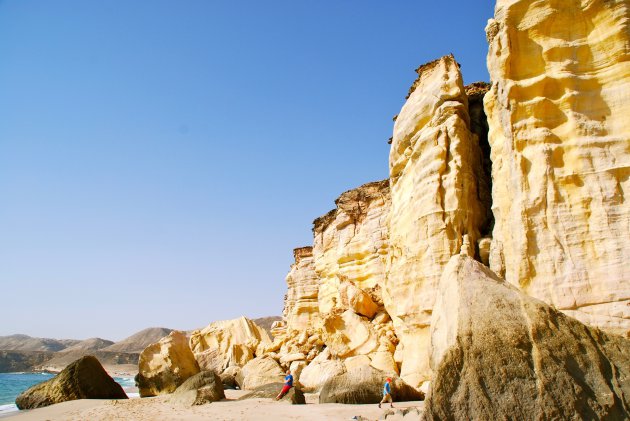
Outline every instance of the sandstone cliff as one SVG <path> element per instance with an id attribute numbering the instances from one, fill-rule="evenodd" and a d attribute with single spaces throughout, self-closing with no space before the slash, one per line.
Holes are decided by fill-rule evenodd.
<path id="1" fill-rule="evenodd" d="M 465 237 L 474 245 L 488 221 L 487 204 L 480 199 L 488 184 L 481 169 L 483 160 L 478 138 L 471 130 L 467 98 L 458 64 L 452 56 L 446 56 L 418 68 L 418 79 L 413 85 L 408 98 L 396 120 L 390 156 L 391 211 L 389 219 L 389 249 L 384 299 L 387 311 L 394 320 L 397 334 L 401 341 L 396 360 L 402 363 L 401 377 L 411 385 L 418 386 L 429 379 L 428 351 L 430 318 L 435 297 L 435 289 L 443 267 L 452 255 L 459 253 Z"/>
<path id="2" fill-rule="evenodd" d="M 490 20 L 486 29 L 489 43 L 488 65 L 493 85 L 484 102 L 489 121 L 492 159 L 494 228 L 490 263 L 493 270 L 531 295 L 553 305 L 585 323 L 625 334 L 630 330 L 630 248 L 627 244 L 630 231 L 630 202 L 625 200 L 625 193 L 630 187 L 630 100 L 630 64 L 628 48 L 630 41 L 630 3 L 621 0 L 601 1 L 555 0 L 544 2 L 529 0 L 497 0 L 494 20 Z"/>
<path id="3" fill-rule="evenodd" d="M 389 243 L 389 233 L 388 220 L 391 207 L 389 180 L 368 183 L 343 193 L 336 201 L 336 209 L 314 221 L 314 248 L 315 270 L 320 279 L 319 308 L 323 322 L 323 341 L 330 350 L 332 357 L 345 359 L 347 369 L 357 362 L 350 359 L 355 358 L 363 364 L 398 372 L 398 366 L 392 358 L 398 341 L 393 331 L 391 320 L 384 312 L 382 292 L 386 273 L 385 269 Z"/>

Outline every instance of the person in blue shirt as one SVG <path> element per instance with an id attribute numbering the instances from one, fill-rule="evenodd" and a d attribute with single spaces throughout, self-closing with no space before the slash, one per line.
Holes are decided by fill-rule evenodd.
<path id="1" fill-rule="evenodd" d="M 392 380 L 391 378 L 387 378 L 383 388 L 383 397 L 380 403 L 378 405 L 380 409 L 383 403 L 385 403 L 389 402 L 391 406 L 392 409 L 393 407 L 393 400 L 391 394 L 391 384 Z"/>
<path id="2" fill-rule="evenodd" d="M 292 376 L 290 371 L 288 370 L 285 377 L 284 381 L 284 385 L 281 391 L 277 397 L 276 396 L 276 400 L 279 400 L 286 395 L 290 389 L 293 385 L 293 376 Z"/>

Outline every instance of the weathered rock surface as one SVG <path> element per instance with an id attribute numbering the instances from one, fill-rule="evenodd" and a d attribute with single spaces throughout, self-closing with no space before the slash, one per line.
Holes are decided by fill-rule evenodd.
<path id="1" fill-rule="evenodd" d="M 392 318 L 401 344 L 397 349 L 398 361 L 402 363 L 401 376 L 413 386 L 418 386 L 430 377 L 428 358 L 429 326 L 437 285 L 442 269 L 452 255 L 459 253 L 466 235 L 470 244 L 476 244 L 481 228 L 486 226 L 488 213 L 479 197 L 479 192 L 487 188 L 487 181 L 480 170 L 482 158 L 477 136 L 471 132 L 467 97 L 458 64 L 452 56 L 446 56 L 418 68 L 418 78 L 412 88 L 409 96 L 395 122 L 393 140 L 389 159 L 391 194 L 391 210 L 389 222 L 389 251 L 384 296 L 385 307 Z"/>
<path id="2" fill-rule="evenodd" d="M 630 103 L 627 99 L 630 88 L 630 62 L 627 55 L 630 38 L 630 5 L 624 0 L 599 1 L 557 0 L 547 2 L 498 0 L 494 19 L 490 20 L 486 29 L 489 44 L 488 67 L 493 85 L 484 102 L 490 128 L 490 143 L 492 148 L 493 208 L 496 219 L 490 257 L 491 268 L 509 282 L 585 323 L 623 334 L 630 331 L 630 249 L 627 244 L 630 230 L 630 201 L 625 200 L 625 194 L 630 188 Z"/>
<path id="3" fill-rule="evenodd" d="M 305 329 L 315 326 L 319 321 L 318 300 L 319 278 L 315 272 L 312 246 L 293 249 L 295 262 L 291 267 L 290 271 L 286 278 L 287 288 L 287 293 L 283 313 L 283 319 L 286 323 L 287 329 L 299 331 Z"/>
<path id="4" fill-rule="evenodd" d="M 242 366 L 252 359 L 256 354 L 258 347 L 271 345 L 271 341 L 267 332 L 258 326 L 251 320 L 243 317 L 237 319 L 213 322 L 203 329 L 192 332 L 190 339 L 190 347 L 198 360 L 201 369 L 220 372 L 231 365 Z"/>
<path id="5" fill-rule="evenodd" d="M 284 378 L 285 374 L 279 364 L 274 359 L 267 356 L 257 357 L 246 364 L 236 378 L 239 385 L 241 385 L 241 389 L 245 389 L 252 390 L 260 386 L 271 383 L 282 382 Z"/>
<path id="6" fill-rule="evenodd" d="M 326 317 L 324 324 L 326 343 L 333 357 L 344 358 L 370 353 L 376 351 L 378 344 L 378 339 L 376 331 L 371 323 L 365 318 L 355 313 L 351 310 L 343 311 L 337 308 L 338 311 L 334 311 Z"/>
<path id="7" fill-rule="evenodd" d="M 185 406 L 201 405 L 225 399 L 224 390 L 221 377 L 214 372 L 208 371 L 202 371 L 191 377 L 190 377 L 175 390 L 170 398 L 170 402 Z"/>
<path id="8" fill-rule="evenodd" d="M 383 284 L 385 275 L 385 266 L 388 249 L 388 233 L 387 220 L 390 208 L 389 180 L 368 183 L 343 193 L 335 202 L 338 207 L 314 221 L 314 240 L 313 253 L 315 261 L 315 269 L 321 280 L 319 292 L 319 307 L 321 313 L 329 313 L 334 307 L 351 308 L 351 302 L 341 303 L 340 285 L 347 282 L 362 290 L 371 290 Z M 375 297 L 378 303 L 379 298 Z"/>
<path id="9" fill-rule="evenodd" d="M 450 420 L 463 419 L 514 419 L 529 420 L 552 419 L 602 419 L 617 420 L 630 418 L 630 340 L 588 327 L 510 285 L 481 264 L 468 257 L 456 256 L 451 259 L 442 276 L 433 315 L 431 331 L 432 346 L 431 361 L 435 373 L 426 407 L 428 419 Z"/>
<path id="10" fill-rule="evenodd" d="M 316 391 L 320 389 L 327 380 L 331 378 L 346 372 L 345 366 L 343 361 L 335 359 L 330 359 L 330 350 L 327 348 L 321 353 L 302 370 L 299 376 L 299 382 L 306 391 Z"/>
<path id="11" fill-rule="evenodd" d="M 136 380 L 140 396 L 145 397 L 171 393 L 187 379 L 201 371 L 188 344 L 188 340 L 185 333 L 178 331 L 173 331 L 156 343 L 149 346 L 141 353 L 139 361 L 139 371 Z"/>
<path id="12" fill-rule="evenodd" d="M 253 391 L 242 396 L 238 400 L 258 398 L 268 398 L 275 399 L 282 389 L 285 383 L 280 382 L 276 382 L 274 383 L 266 384 L 256 387 Z M 289 391 L 280 401 L 283 402 L 287 402 L 291 404 L 305 404 L 305 398 L 303 393 L 300 388 L 292 387 Z"/>
<path id="13" fill-rule="evenodd" d="M 127 396 L 120 385 L 113 380 L 107 373 L 96 358 L 92 356 L 85 356 L 71 364 L 52 379 L 38 384 L 26 390 L 17 397 L 16 404 L 19 409 L 33 409 L 67 401 L 79 399 L 127 399 Z"/>
<path id="14" fill-rule="evenodd" d="M 382 391 L 386 378 L 390 376 L 393 380 L 392 385 L 392 397 L 394 401 L 412 401 L 424 399 L 424 395 L 404 382 L 393 373 L 389 373 L 380 371 L 368 366 L 364 366 L 347 372 L 329 379 L 323 386 L 320 393 L 319 403 L 367 404 L 380 402 L 382 398 Z"/>

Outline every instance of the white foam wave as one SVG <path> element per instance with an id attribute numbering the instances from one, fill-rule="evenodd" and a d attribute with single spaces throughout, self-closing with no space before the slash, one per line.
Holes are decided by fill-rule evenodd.
<path id="1" fill-rule="evenodd" d="M 18 411 L 18 409 L 16 405 L 14 404 L 7 404 L 5 405 L 0 405 L 0 414 L 6 414 L 12 412 Z"/>
<path id="2" fill-rule="evenodd" d="M 125 394 L 127 394 L 127 395 L 130 399 L 134 398 L 138 398 L 140 397 L 139 393 L 135 392 L 130 392 Z"/>

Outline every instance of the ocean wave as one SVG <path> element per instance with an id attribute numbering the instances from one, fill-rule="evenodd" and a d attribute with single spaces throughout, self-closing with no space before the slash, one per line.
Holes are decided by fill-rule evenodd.
<path id="1" fill-rule="evenodd" d="M 5 405 L 0 405 L 0 414 L 5 414 L 11 412 L 15 412 L 19 410 L 15 404 L 7 404 Z"/>
<path id="2" fill-rule="evenodd" d="M 126 393 L 128 397 L 129 398 L 131 399 L 136 398 L 140 398 L 140 397 L 139 393 L 135 392 L 129 392 L 131 393 Z"/>

